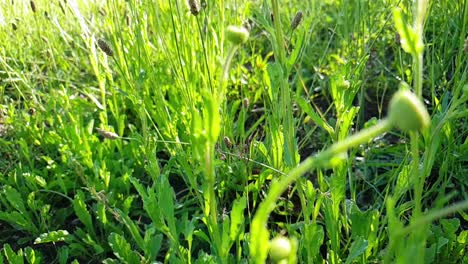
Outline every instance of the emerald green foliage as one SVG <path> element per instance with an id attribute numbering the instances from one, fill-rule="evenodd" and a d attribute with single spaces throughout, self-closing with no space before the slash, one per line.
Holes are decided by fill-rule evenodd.
<path id="1" fill-rule="evenodd" d="M 145 0 L 139 1 L 86 1 L 0 0 L 0 217 L 0 263 L 209 263 L 468 263 L 468 188 L 467 55 L 465 50 L 468 27 L 468 1 L 380 1 L 286 1 L 282 0 L 248 1 Z M 387 110 L 394 93 L 401 95 L 402 84 L 419 104 L 403 108 L 396 105 L 397 117 Z M 416 125 L 408 118 L 413 110 L 424 111 L 423 130 L 401 131 L 394 128 L 400 120 L 408 126 Z M 277 237 L 284 238 L 282 246 L 285 252 L 275 251 L 273 246 Z"/>

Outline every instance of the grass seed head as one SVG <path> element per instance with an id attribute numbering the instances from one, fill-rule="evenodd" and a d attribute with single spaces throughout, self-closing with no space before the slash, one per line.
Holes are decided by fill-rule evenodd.
<path id="1" fill-rule="evenodd" d="M 224 136 L 223 140 L 225 144 L 228 148 L 231 148 L 232 147 L 232 143 L 229 137 L 228 136 Z"/>
<path id="2" fill-rule="evenodd" d="M 303 17 L 303 13 L 302 11 L 298 11 L 295 15 L 292 21 L 291 22 L 291 30 L 295 30 L 299 25 L 302 21 Z"/>
<path id="3" fill-rule="evenodd" d="M 200 4 L 199 4 L 198 0 L 188 0 L 188 5 L 189 3 L 190 12 L 193 14 L 191 15 L 197 16 L 200 12 Z"/>
<path id="4" fill-rule="evenodd" d="M 36 7 L 35 2 L 31 0 L 30 3 L 31 9 L 35 14 L 36 12 Z"/>
<path id="5" fill-rule="evenodd" d="M 426 128 L 430 125 L 430 117 L 428 113 L 426 108 L 419 98 L 413 93 L 408 90 L 398 90 L 392 98 L 390 102 L 389 109 L 389 119 L 393 124 L 395 126 L 404 132 L 422 130 Z"/>
<path id="6" fill-rule="evenodd" d="M 243 107 L 245 108 L 249 108 L 250 104 L 250 102 L 249 98 L 245 97 L 243 100 Z"/>
<path id="7" fill-rule="evenodd" d="M 233 43 L 237 45 L 245 43 L 248 40 L 249 36 L 249 31 L 244 27 L 232 26 L 228 26 L 227 28 L 226 35 L 227 39 Z"/>
<path id="8" fill-rule="evenodd" d="M 99 47 L 105 54 L 109 56 L 113 56 L 113 51 L 109 44 L 105 41 L 101 39 L 98 39 L 97 43 Z"/>
<path id="9" fill-rule="evenodd" d="M 96 128 L 96 131 L 102 136 L 107 139 L 109 139 L 113 140 L 119 138 L 119 136 L 115 133 L 110 131 L 106 131 L 106 130 L 100 128 Z"/>

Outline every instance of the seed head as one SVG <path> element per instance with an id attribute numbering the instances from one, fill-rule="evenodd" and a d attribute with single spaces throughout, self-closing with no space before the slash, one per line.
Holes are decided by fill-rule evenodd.
<path id="1" fill-rule="evenodd" d="M 237 45 L 238 44 L 242 44 L 246 42 L 248 40 L 249 36 L 249 32 L 245 27 L 229 26 L 227 28 L 226 36 L 228 40 Z"/>
<path id="2" fill-rule="evenodd" d="M 188 5 L 189 3 L 190 13 L 191 11 L 192 15 L 197 16 L 199 14 L 200 10 L 200 5 L 198 1 L 199 0 L 188 0 Z"/>
<path id="3" fill-rule="evenodd" d="M 426 108 L 417 96 L 408 90 L 398 90 L 393 97 L 390 102 L 389 109 L 389 119 L 396 127 L 405 132 L 422 130 L 426 128 L 430 125 L 430 117 L 428 113 Z"/>
<path id="4" fill-rule="evenodd" d="M 303 17 L 303 15 L 302 11 L 298 11 L 295 15 L 292 21 L 291 22 L 291 30 L 295 30 L 299 25 L 302 21 Z"/>
<path id="5" fill-rule="evenodd" d="M 228 136 L 224 136 L 223 140 L 225 144 L 228 148 L 231 148 L 232 147 L 232 143 L 229 137 Z"/>
<path id="6" fill-rule="evenodd" d="M 105 41 L 102 39 L 98 39 L 97 43 L 99 47 L 103 52 L 109 56 L 113 56 L 113 51 L 109 44 Z"/>
<path id="7" fill-rule="evenodd" d="M 35 14 L 36 10 L 36 7 L 35 2 L 31 0 L 30 3 L 31 9 Z"/>
<path id="8" fill-rule="evenodd" d="M 106 131 L 106 130 L 100 128 L 96 128 L 96 131 L 102 136 L 107 139 L 111 139 L 111 140 L 119 138 L 119 136 L 115 133 L 110 131 Z"/>
<path id="9" fill-rule="evenodd" d="M 250 104 L 249 98 L 245 97 L 243 100 L 243 107 L 245 108 L 249 108 Z"/>

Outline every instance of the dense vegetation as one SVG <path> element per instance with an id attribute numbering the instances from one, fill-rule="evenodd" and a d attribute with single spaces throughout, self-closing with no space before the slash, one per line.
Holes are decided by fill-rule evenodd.
<path id="1" fill-rule="evenodd" d="M 0 5 L 0 263 L 265 263 L 468 263 L 468 110 L 467 106 L 468 6 L 467 0 L 413 1 L 406 0 L 242 1 L 129 0 L 97 1 L 63 0 L 3 0 Z"/>

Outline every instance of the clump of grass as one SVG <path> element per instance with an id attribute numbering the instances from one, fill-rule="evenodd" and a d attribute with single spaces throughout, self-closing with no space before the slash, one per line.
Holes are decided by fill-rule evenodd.
<path id="1" fill-rule="evenodd" d="M 23 3 L 0 1 L 0 37 L 2 41 L 0 67 L 0 263 L 80 263 L 84 262 L 123 263 L 242 263 L 246 262 L 301 263 L 465 263 L 466 259 L 464 220 L 468 203 L 465 196 L 466 124 L 466 22 L 468 7 L 460 3 L 416 1 L 358 3 L 302 1 L 208 1 L 115 1 L 86 3 L 36 0 Z M 32 10 L 35 15 L 25 15 L 24 10 Z M 111 36 L 107 41 L 94 36 Z"/>

